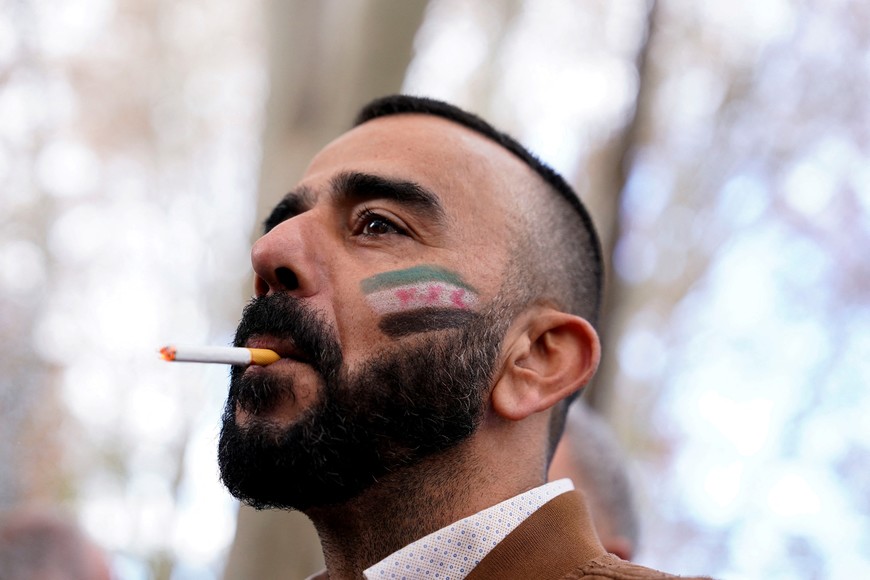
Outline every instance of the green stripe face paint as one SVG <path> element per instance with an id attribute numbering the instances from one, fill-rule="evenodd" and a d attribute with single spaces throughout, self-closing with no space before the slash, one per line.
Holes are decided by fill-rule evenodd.
<path id="1" fill-rule="evenodd" d="M 380 326 L 381 330 L 394 338 L 414 333 L 462 326 L 477 314 L 475 310 L 479 301 L 477 293 L 473 287 L 465 283 L 457 273 L 435 266 L 424 265 L 375 275 L 362 281 L 361 288 L 369 304 L 375 312 L 383 317 Z"/>

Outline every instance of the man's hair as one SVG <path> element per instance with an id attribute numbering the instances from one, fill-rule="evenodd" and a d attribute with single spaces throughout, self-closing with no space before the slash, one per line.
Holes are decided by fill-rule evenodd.
<path id="1" fill-rule="evenodd" d="M 559 308 L 582 317 L 597 327 L 603 292 L 603 261 L 599 238 L 587 209 L 565 179 L 509 135 L 496 129 L 481 118 L 450 104 L 429 98 L 404 95 L 393 95 L 374 100 L 361 109 L 354 122 L 355 127 L 376 118 L 404 114 L 422 114 L 441 117 L 473 130 L 508 150 L 534 171 L 542 180 L 540 187 L 532 186 L 539 200 L 521 228 L 515 244 L 512 287 L 519 290 L 518 301 L 523 305 L 539 300 L 554 300 Z M 567 405 L 576 398 L 576 392 L 553 411 L 550 427 L 550 457 L 562 433 Z"/>
<path id="2" fill-rule="evenodd" d="M 639 541 L 639 526 L 631 484 L 625 465 L 624 454 L 610 425 L 581 399 L 570 407 L 567 417 L 563 444 L 572 465 L 579 473 L 580 481 L 576 483 L 585 493 L 594 511 L 602 515 L 610 525 L 611 532 L 628 540 L 635 552 Z"/>

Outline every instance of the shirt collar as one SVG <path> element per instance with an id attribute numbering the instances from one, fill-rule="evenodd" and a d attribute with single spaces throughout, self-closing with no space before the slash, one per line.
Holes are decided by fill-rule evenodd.
<path id="1" fill-rule="evenodd" d="M 570 479 L 560 479 L 532 489 L 438 530 L 406 546 L 364 571 L 366 580 L 430 578 L 440 580 L 462 580 L 490 551 L 531 514 L 556 496 L 575 489 Z"/>

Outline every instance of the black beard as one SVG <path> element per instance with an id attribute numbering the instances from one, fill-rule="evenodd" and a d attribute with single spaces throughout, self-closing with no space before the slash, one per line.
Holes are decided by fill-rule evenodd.
<path id="1" fill-rule="evenodd" d="M 246 307 L 234 341 L 237 347 L 257 333 L 292 340 L 323 379 L 318 401 L 289 426 L 282 427 L 257 416 L 293 393 L 293 383 L 285 377 L 244 375 L 244 368 L 233 368 L 220 439 L 218 456 L 222 481 L 234 496 L 258 509 L 274 507 L 300 509 L 340 504 L 358 495 L 385 475 L 457 445 L 475 432 L 481 421 L 504 329 L 487 314 L 472 316 L 465 328 L 421 334 L 373 357 L 353 373 L 344 367 L 340 346 L 327 324 L 294 297 L 278 294 L 256 298 Z M 247 425 L 240 427 L 235 421 L 236 405 L 251 414 Z"/>

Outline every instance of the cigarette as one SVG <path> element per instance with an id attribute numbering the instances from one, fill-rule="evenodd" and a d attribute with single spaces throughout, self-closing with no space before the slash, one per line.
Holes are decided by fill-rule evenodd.
<path id="1" fill-rule="evenodd" d="M 163 359 L 167 361 L 192 362 L 226 364 L 238 366 L 257 365 L 268 365 L 280 359 L 280 355 L 271 350 L 256 348 L 219 347 L 209 346 L 197 347 L 179 346 L 164 346 L 159 352 Z"/>

